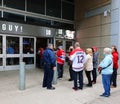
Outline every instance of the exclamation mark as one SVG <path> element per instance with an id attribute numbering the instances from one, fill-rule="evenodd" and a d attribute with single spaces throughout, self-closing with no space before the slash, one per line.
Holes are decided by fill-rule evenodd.
<path id="1" fill-rule="evenodd" d="M 23 27 L 21 25 L 20 30 L 20 32 L 23 32 Z"/>

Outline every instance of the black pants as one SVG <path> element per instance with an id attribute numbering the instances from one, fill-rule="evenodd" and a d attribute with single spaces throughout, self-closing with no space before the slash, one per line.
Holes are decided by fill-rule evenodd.
<path id="1" fill-rule="evenodd" d="M 83 87 L 83 70 L 78 72 L 74 71 L 73 70 L 73 74 L 74 86 L 76 88 L 78 88 L 78 86 L 81 90 Z M 78 79 L 79 81 L 79 86 L 78 85 Z"/>
<path id="2" fill-rule="evenodd" d="M 88 85 L 91 86 L 92 86 L 91 75 L 91 71 L 85 71 L 88 81 Z"/>
<path id="3" fill-rule="evenodd" d="M 57 68 L 58 74 L 58 78 L 62 78 L 63 76 L 63 64 L 61 64 L 57 63 Z"/>
<path id="4" fill-rule="evenodd" d="M 53 69 L 49 64 L 45 64 L 44 67 L 44 74 L 43 83 L 43 87 L 51 88 L 52 86 L 53 75 L 54 73 Z"/>
<path id="5" fill-rule="evenodd" d="M 92 73 L 93 80 L 91 81 L 96 82 L 97 76 L 96 68 L 93 68 Z"/>
<path id="6" fill-rule="evenodd" d="M 69 65 L 69 69 L 70 79 L 74 80 L 73 79 L 73 74 L 72 65 Z"/>
<path id="7" fill-rule="evenodd" d="M 117 69 L 113 69 L 113 73 L 111 79 L 111 85 L 115 86 L 116 88 L 117 84 L 116 82 L 117 78 Z"/>

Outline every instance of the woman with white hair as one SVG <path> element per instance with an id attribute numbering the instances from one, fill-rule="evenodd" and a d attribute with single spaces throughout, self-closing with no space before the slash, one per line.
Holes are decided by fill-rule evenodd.
<path id="1" fill-rule="evenodd" d="M 104 52 L 103 55 L 104 53 L 104 58 L 100 63 L 98 70 L 100 73 L 101 71 L 102 76 L 102 80 L 104 91 L 105 92 L 101 95 L 99 96 L 108 97 L 110 96 L 110 82 L 113 71 L 113 66 L 112 53 L 111 55 L 112 50 L 109 48 L 104 48 Z"/>

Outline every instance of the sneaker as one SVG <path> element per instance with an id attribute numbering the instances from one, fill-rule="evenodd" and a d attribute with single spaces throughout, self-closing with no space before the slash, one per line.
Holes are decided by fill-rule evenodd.
<path id="1" fill-rule="evenodd" d="M 46 88 L 49 90 L 55 90 L 55 87 L 49 87 L 51 88 Z"/>
<path id="2" fill-rule="evenodd" d="M 103 94 L 99 96 L 104 97 L 109 97 L 111 95 L 107 95 L 105 94 L 106 95 Z"/>
<path id="3" fill-rule="evenodd" d="M 89 84 L 85 85 L 88 87 L 92 87 L 93 86 Z"/>
<path id="4" fill-rule="evenodd" d="M 80 90 L 84 89 L 80 87 L 79 87 Z"/>
<path id="5" fill-rule="evenodd" d="M 68 81 L 73 81 L 73 79 L 68 79 Z"/>
<path id="6" fill-rule="evenodd" d="M 71 88 L 76 91 L 79 89 L 75 87 Z"/>
<path id="7" fill-rule="evenodd" d="M 111 85 L 111 88 L 116 88 L 116 86 Z"/>

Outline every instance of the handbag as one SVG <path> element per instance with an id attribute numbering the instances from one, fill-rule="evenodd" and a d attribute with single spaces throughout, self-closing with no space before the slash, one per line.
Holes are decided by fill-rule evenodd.
<path id="1" fill-rule="evenodd" d="M 111 62 L 108 66 L 101 68 L 103 67 L 98 67 L 98 71 L 100 75 L 101 73 L 101 71 L 105 69 L 111 65 L 113 63 Z"/>

